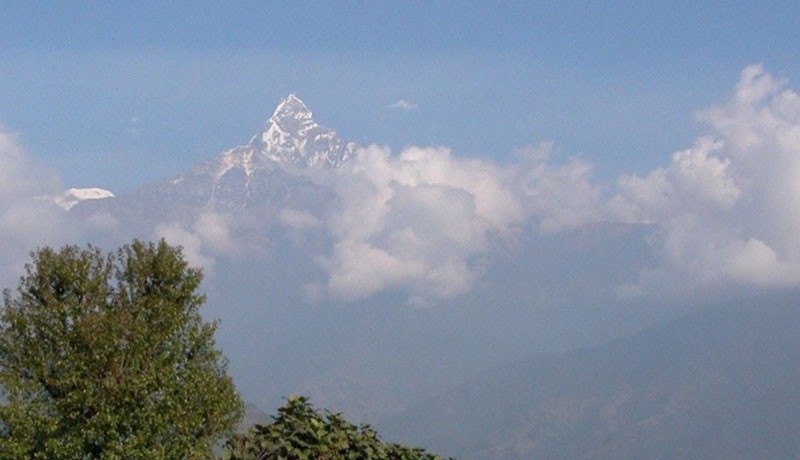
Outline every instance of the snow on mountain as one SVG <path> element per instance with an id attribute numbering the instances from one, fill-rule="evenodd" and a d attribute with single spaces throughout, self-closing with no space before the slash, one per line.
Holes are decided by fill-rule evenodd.
<path id="1" fill-rule="evenodd" d="M 272 216 L 277 208 L 297 202 L 306 205 L 322 200 L 319 188 L 297 172 L 310 168 L 334 169 L 340 167 L 355 152 L 356 144 L 343 142 L 336 132 L 315 122 L 311 111 L 296 94 L 291 94 L 280 101 L 261 132 L 252 137 L 248 143 L 229 149 L 206 161 L 194 166 L 187 172 L 162 182 L 143 186 L 134 192 L 105 203 L 89 206 L 81 204 L 79 213 L 92 213 L 102 208 L 116 215 L 133 216 L 130 220 L 138 222 L 157 221 L 167 216 L 188 217 L 207 210 L 227 212 L 244 209 L 261 209 L 260 214 Z M 70 208 L 80 201 L 73 200 L 66 202 Z"/>
<path id="2" fill-rule="evenodd" d="M 169 190 L 171 195 L 179 195 L 200 206 L 216 209 L 248 207 L 272 201 L 283 194 L 278 189 L 293 188 L 306 181 L 294 173 L 307 168 L 335 169 L 339 167 L 355 152 L 356 144 L 343 142 L 336 132 L 315 122 L 312 113 L 296 95 L 290 94 L 279 103 L 262 131 L 251 138 L 249 143 L 224 151 L 216 157 L 194 167 L 187 173 L 173 179 L 161 187 L 161 194 Z"/>
<path id="3" fill-rule="evenodd" d="M 111 191 L 98 188 L 71 188 L 59 195 L 50 197 L 46 197 L 59 206 L 68 211 L 78 203 L 89 200 L 97 200 L 116 197 Z"/>
<path id="4" fill-rule="evenodd" d="M 314 121 L 312 113 L 296 95 L 291 94 L 280 101 L 261 133 L 253 136 L 248 144 L 235 147 L 222 153 L 216 158 L 193 170 L 200 173 L 210 173 L 218 180 L 230 170 L 237 169 L 249 178 L 258 170 L 271 170 L 277 167 L 292 169 L 312 167 L 339 168 L 355 150 L 355 143 L 344 143 L 333 130 L 319 125 Z"/>
<path id="5" fill-rule="evenodd" d="M 163 222 L 180 222 L 184 225 L 193 225 L 196 218 L 207 211 L 231 215 L 238 227 L 245 226 L 260 238 L 264 237 L 265 229 L 278 222 L 277 217 L 283 209 L 322 210 L 332 197 L 321 186 L 314 184 L 302 171 L 312 169 L 333 170 L 343 165 L 356 149 L 356 144 L 343 142 L 336 132 L 315 122 L 312 113 L 296 95 L 292 94 L 280 101 L 261 132 L 252 137 L 248 143 L 224 151 L 204 162 L 194 165 L 186 172 L 163 181 L 143 186 L 133 192 L 119 196 L 112 200 L 82 202 L 71 211 L 79 220 L 102 212 L 113 217 L 124 227 L 144 235 Z"/>
<path id="6" fill-rule="evenodd" d="M 264 155 L 280 164 L 287 164 L 303 166 L 339 167 L 352 153 L 355 147 L 353 143 L 344 144 L 334 131 L 319 125 L 313 120 L 313 115 L 301 100 L 296 95 L 291 94 L 280 102 L 262 133 L 252 138 L 250 144 L 260 150 Z"/>

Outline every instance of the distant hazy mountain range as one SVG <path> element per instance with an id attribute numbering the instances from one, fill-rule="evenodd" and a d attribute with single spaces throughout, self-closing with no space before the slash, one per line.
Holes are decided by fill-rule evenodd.
<path id="1" fill-rule="evenodd" d="M 553 355 L 534 357 L 497 367 L 382 424 L 386 435 L 418 443 L 463 459 L 509 460 L 592 459 L 794 459 L 800 456 L 800 328 L 800 306 L 795 295 L 769 297 L 710 308 L 599 347 Z"/>

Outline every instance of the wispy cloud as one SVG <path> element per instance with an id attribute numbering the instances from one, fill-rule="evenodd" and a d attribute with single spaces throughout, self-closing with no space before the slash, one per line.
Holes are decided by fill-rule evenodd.
<path id="1" fill-rule="evenodd" d="M 203 212 L 188 226 L 176 221 L 158 224 L 154 229 L 155 237 L 164 238 L 168 243 L 182 246 L 187 259 L 191 264 L 202 267 L 209 273 L 212 273 L 216 258 L 221 256 L 228 257 L 238 254 L 239 246 L 232 236 L 232 224 L 229 216 L 213 212 Z"/>
<path id="2" fill-rule="evenodd" d="M 549 234 L 578 227 L 588 223 L 608 219 L 600 195 L 600 188 L 591 182 L 592 163 L 576 158 L 570 159 L 564 164 L 555 163 L 553 142 L 543 142 L 536 146 L 527 146 L 516 152 L 521 162 L 514 166 L 514 187 L 518 189 L 518 198 L 524 205 L 528 216 L 538 227 L 541 232 Z"/>
<path id="3" fill-rule="evenodd" d="M 8 132 L 0 126 L 0 236 L 0 279 L 5 287 L 18 274 L 22 264 L 27 258 L 27 252 L 45 244 L 58 244 L 69 239 L 76 231 L 63 222 L 63 213 L 56 205 L 46 201 L 36 199 L 34 197 L 53 194 L 58 188 L 58 181 L 54 174 L 32 161 L 20 145 L 16 135 Z"/>
<path id="4" fill-rule="evenodd" d="M 141 131 L 141 117 L 137 115 L 133 115 L 127 119 L 124 123 L 124 130 L 126 134 L 134 138 L 139 136 Z"/>
<path id="5" fill-rule="evenodd" d="M 390 109 L 396 110 L 407 111 L 406 112 L 415 110 L 418 108 L 418 104 L 407 101 L 403 99 L 401 99 L 389 105 Z"/>

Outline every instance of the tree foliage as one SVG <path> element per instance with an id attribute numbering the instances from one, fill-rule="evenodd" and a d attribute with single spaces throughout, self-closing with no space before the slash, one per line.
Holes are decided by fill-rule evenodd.
<path id="1" fill-rule="evenodd" d="M 438 456 L 428 453 L 423 449 L 406 447 L 381 441 L 376 431 L 366 425 L 358 427 L 345 420 L 341 415 L 330 413 L 321 414 L 315 410 L 305 397 L 290 397 L 286 405 L 278 410 L 278 415 L 270 425 L 257 425 L 245 434 L 236 436 L 227 442 L 223 455 L 222 460 L 404 460 L 442 460 Z"/>
<path id="2" fill-rule="evenodd" d="M 0 459 L 183 459 L 210 458 L 216 441 L 231 432 L 241 415 L 242 405 L 213 337 L 217 324 L 204 322 L 198 311 L 206 298 L 197 292 L 202 279 L 201 271 L 188 266 L 179 248 L 170 247 L 163 240 L 157 244 L 135 241 L 106 256 L 98 248 L 69 246 L 57 251 L 46 247 L 34 253 L 14 294 L 5 289 L 0 317 L 0 417 Z"/>

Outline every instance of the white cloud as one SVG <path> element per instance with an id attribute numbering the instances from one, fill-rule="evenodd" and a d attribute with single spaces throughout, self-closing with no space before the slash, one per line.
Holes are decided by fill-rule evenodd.
<path id="1" fill-rule="evenodd" d="M 730 163 L 730 159 L 721 159 L 713 154 L 722 149 L 722 142 L 704 138 L 699 140 L 693 148 L 675 153 L 669 171 L 675 185 L 682 193 L 692 196 L 701 203 L 710 206 L 714 206 L 727 210 L 733 206 L 740 195 L 741 191 L 727 172 Z"/>
<path id="2" fill-rule="evenodd" d="M 412 111 L 418 108 L 418 104 L 413 103 L 405 100 L 401 99 L 389 105 L 389 108 L 392 109 L 404 111 L 409 112 L 407 111 Z"/>
<path id="3" fill-rule="evenodd" d="M 658 168 L 644 177 L 633 175 L 624 175 L 617 181 L 617 195 L 608 203 L 611 214 L 624 221 L 633 222 L 656 222 L 690 211 L 712 212 L 713 209 L 731 210 L 742 192 L 728 172 L 731 159 L 718 157 L 724 142 L 707 137 L 698 140 L 692 148 L 674 153 L 668 168 Z"/>
<path id="4" fill-rule="evenodd" d="M 179 223 L 174 222 L 167 224 L 159 224 L 155 229 L 155 233 L 158 238 L 162 238 L 172 245 L 178 245 L 182 247 L 184 257 L 192 266 L 201 267 L 208 271 L 212 270 L 215 260 L 204 251 L 202 239 L 195 233 L 187 229 Z"/>
<path id="5" fill-rule="evenodd" d="M 313 230 L 320 229 L 323 225 L 322 221 L 307 210 L 288 208 L 284 208 L 280 213 L 278 217 L 279 221 L 284 225 L 294 230 Z"/>
<path id="6" fill-rule="evenodd" d="M 730 263 L 726 268 L 726 274 L 736 280 L 763 286 L 769 286 L 796 285 L 800 276 L 800 263 L 795 260 L 782 260 L 776 252 L 764 242 L 754 238 L 751 238 L 745 241 L 733 240 L 734 246 L 727 248 L 730 252 Z"/>
<path id="7" fill-rule="evenodd" d="M 196 266 L 202 267 L 211 273 L 217 256 L 233 256 L 239 253 L 240 248 L 231 235 L 231 222 L 229 216 L 211 212 L 204 212 L 198 216 L 189 228 L 179 222 L 173 222 L 158 224 L 154 230 L 156 238 L 163 238 L 170 244 L 182 246 L 184 255 L 189 263 Z"/>
<path id="8" fill-rule="evenodd" d="M 509 235 L 524 218 L 524 210 L 510 183 L 513 176 L 510 172 L 489 162 L 454 158 L 447 149 L 411 147 L 394 157 L 386 148 L 371 146 L 363 149 L 335 175 L 327 179 L 337 196 L 337 208 L 330 213 L 326 222 L 334 242 L 330 255 L 320 264 L 329 272 L 328 291 L 338 298 L 351 299 L 362 298 L 387 289 L 401 289 L 416 297 L 447 298 L 467 292 L 481 268 L 473 259 L 489 249 L 491 240 Z"/>
<path id="9" fill-rule="evenodd" d="M 142 126 L 142 121 L 141 117 L 137 115 L 133 115 L 123 122 L 123 126 L 125 133 L 132 138 L 136 138 L 140 135 Z"/>
<path id="10" fill-rule="evenodd" d="M 553 153 L 553 142 L 544 142 L 535 147 L 529 146 L 516 153 L 524 160 L 518 167 L 519 175 L 518 179 L 527 212 L 538 222 L 538 227 L 542 232 L 551 233 L 580 226 L 587 223 L 602 220 L 604 215 L 599 188 L 591 184 L 592 165 L 586 161 L 574 158 L 562 165 L 551 165 Z"/>
<path id="11" fill-rule="evenodd" d="M 390 253 L 386 250 L 375 246 L 367 242 L 345 240 L 336 244 L 334 254 L 328 286 L 332 294 L 342 299 L 349 300 L 366 297 L 375 293 L 410 281 L 417 280 L 424 276 L 426 268 L 422 262 L 417 262 L 412 258 Z"/>
<path id="12" fill-rule="evenodd" d="M 119 228 L 119 221 L 112 215 L 106 212 L 99 212 L 89 216 L 88 221 L 89 226 L 95 230 L 107 234 L 114 234 L 118 232 Z"/>
<path id="13" fill-rule="evenodd" d="M 205 212 L 196 219 L 193 226 L 194 231 L 201 239 L 214 253 L 231 255 L 235 254 L 238 250 L 237 246 L 231 235 L 231 224 L 230 219 L 227 215 L 211 212 Z"/>
<path id="14" fill-rule="evenodd" d="M 757 65 L 744 69 L 734 93 L 727 103 L 702 112 L 698 117 L 709 125 L 709 134 L 697 141 L 694 147 L 674 154 L 668 167 L 657 169 L 645 176 L 624 176 L 619 180 L 616 195 L 609 203 L 610 212 L 622 220 L 658 223 L 662 230 L 656 244 L 663 264 L 657 270 L 663 273 L 681 274 L 698 285 L 733 283 L 767 286 L 800 285 L 800 97 Z"/>
<path id="15" fill-rule="evenodd" d="M 54 175 L 31 160 L 20 146 L 16 134 L 8 132 L 0 125 L 0 196 L 4 197 L 6 204 L 11 198 L 28 197 L 50 193 L 57 188 L 58 182 Z"/>
<path id="16" fill-rule="evenodd" d="M 650 243 L 658 263 L 615 290 L 627 299 L 666 284 L 676 292 L 690 286 L 718 286 L 732 283 L 764 287 L 800 285 L 800 96 L 759 66 L 746 67 L 730 99 L 697 115 L 709 128 L 692 146 L 672 154 L 665 165 L 644 174 L 624 174 L 605 191 L 592 180 L 593 164 L 579 157 L 558 161 L 552 141 L 520 149 L 517 163 L 502 166 L 488 160 L 458 158 L 445 148 L 410 147 L 396 154 L 376 145 L 361 149 L 341 168 L 333 172 L 308 171 L 310 179 L 330 188 L 335 200 L 329 209 L 283 208 L 277 218 L 287 234 L 304 244 L 313 239 L 308 250 L 328 276 L 323 284 L 307 283 L 308 296 L 318 299 L 325 295 L 354 301 L 386 290 L 405 292 L 414 305 L 427 305 L 468 292 L 483 273 L 489 253 L 527 229 L 544 234 L 556 234 L 599 222 L 648 223 L 656 229 Z M 45 203 L 35 203 L 27 197 L 52 193 L 57 182 L 26 158 L 14 135 L 0 130 L 0 256 L 5 264 L 18 264 L 21 254 L 44 243 L 66 240 L 78 230 L 66 227 Z M 233 236 L 237 223 L 231 216 L 207 212 L 186 223 L 168 222 L 156 226 L 154 235 L 183 246 L 189 262 L 211 269 L 216 257 L 240 254 L 244 243 Z M 119 225 L 111 216 L 101 215 L 87 221 L 84 229 L 113 232 Z M 413 104 L 399 100 L 396 108 L 413 108 Z"/>
<path id="17" fill-rule="evenodd" d="M 0 279 L 5 287 L 21 274 L 21 266 L 28 258 L 28 252 L 45 245 L 57 245 L 69 240 L 75 230 L 63 223 L 63 212 L 53 204 L 34 199 L 34 196 L 52 194 L 57 188 L 57 180 L 50 172 L 31 161 L 20 146 L 16 135 L 7 132 L 0 127 L 0 236 Z"/>

